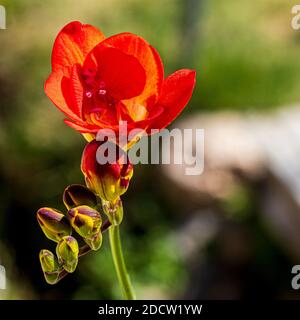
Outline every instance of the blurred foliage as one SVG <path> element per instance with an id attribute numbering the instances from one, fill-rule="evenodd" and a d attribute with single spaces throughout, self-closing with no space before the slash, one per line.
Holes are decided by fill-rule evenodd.
<path id="1" fill-rule="evenodd" d="M 291 29 L 290 25 L 292 1 L 282 0 L 225 1 L 211 0 L 126 0 L 85 0 L 46 1 L 38 0 L 5 0 L 0 3 L 6 6 L 7 14 L 7 30 L 0 30 L 1 53 L 0 58 L 0 177 L 0 238 L 5 244 L 12 256 L 18 274 L 32 284 L 27 297 L 50 298 L 76 298 L 93 299 L 118 297 L 119 293 L 106 238 L 103 250 L 83 258 L 76 273 L 55 287 L 46 286 L 39 268 L 38 253 L 40 249 L 48 246 L 35 220 L 35 210 L 45 205 L 63 209 L 61 195 L 67 184 L 84 182 L 79 169 L 81 151 L 84 146 L 83 138 L 62 123 L 63 116 L 44 95 L 43 84 L 50 71 L 50 57 L 53 41 L 60 28 L 71 20 L 78 20 L 98 26 L 107 36 L 120 32 L 129 31 L 143 36 L 161 53 L 167 75 L 179 68 L 192 68 L 198 71 L 197 87 L 190 105 L 184 112 L 230 108 L 242 110 L 270 108 L 300 100 L 299 34 Z M 124 230 L 122 234 L 133 280 L 138 289 L 140 297 L 175 298 L 183 292 L 188 280 L 187 269 L 177 250 L 173 235 L 181 219 L 157 187 L 157 172 L 148 167 L 136 167 L 135 175 L 128 193 L 124 198 L 125 208 Z M 240 189 L 234 199 L 229 199 L 225 210 L 233 217 L 249 206 L 248 190 Z M 275 249 L 267 244 L 265 252 Z M 23 298 L 23 294 L 13 296 Z"/>
<path id="2" fill-rule="evenodd" d="M 199 95 L 194 96 L 197 103 L 207 109 L 231 108 L 240 109 L 275 107 L 284 104 L 299 101 L 299 67 L 298 58 L 300 53 L 299 34 L 292 29 L 290 24 L 291 18 L 291 9 L 295 2 L 285 0 L 274 0 L 236 1 L 232 0 L 222 1 L 204 1 L 204 12 L 200 24 L 202 37 L 195 55 L 199 55 L 200 59 L 195 60 L 199 76 L 198 89 Z"/>

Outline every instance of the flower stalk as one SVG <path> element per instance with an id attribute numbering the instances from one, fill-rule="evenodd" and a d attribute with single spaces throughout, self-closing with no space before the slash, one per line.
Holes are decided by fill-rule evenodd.
<path id="1" fill-rule="evenodd" d="M 135 295 L 126 266 L 123 254 L 120 236 L 120 229 L 119 225 L 114 225 L 116 226 L 111 225 L 109 229 L 109 237 L 112 256 L 117 276 L 123 295 L 126 300 L 134 300 L 136 299 Z"/>

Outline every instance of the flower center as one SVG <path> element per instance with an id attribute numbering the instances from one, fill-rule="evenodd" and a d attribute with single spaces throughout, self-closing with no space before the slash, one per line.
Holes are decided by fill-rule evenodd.
<path id="1" fill-rule="evenodd" d="M 100 98 L 105 98 L 107 95 L 107 91 L 106 86 L 104 81 L 100 79 L 99 78 L 96 71 L 90 68 L 87 68 L 82 70 L 82 78 L 84 83 L 85 89 L 85 95 L 88 99 L 97 98 L 97 96 Z M 93 102 L 96 103 L 96 101 Z"/>
<path id="2" fill-rule="evenodd" d="M 105 83 L 99 76 L 96 70 L 90 68 L 86 68 L 82 70 L 81 75 L 84 88 L 85 101 L 84 102 L 84 114 L 86 121 L 90 122 L 91 124 L 95 124 L 99 125 L 100 121 L 105 121 L 108 116 L 115 115 L 115 120 L 120 117 L 118 108 L 119 102 L 110 95 L 108 91 Z"/>

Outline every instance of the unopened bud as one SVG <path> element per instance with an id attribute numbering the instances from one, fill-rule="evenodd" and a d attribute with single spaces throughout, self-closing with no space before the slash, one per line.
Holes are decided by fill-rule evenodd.
<path id="1" fill-rule="evenodd" d="M 96 158 L 98 148 L 101 146 L 102 142 L 94 140 L 85 147 L 83 152 L 81 165 L 81 169 L 85 177 L 86 183 L 89 188 L 103 200 L 113 202 L 117 200 L 121 195 L 125 193 L 128 188 L 130 180 L 133 174 L 133 167 L 129 160 L 128 155 L 118 146 L 111 143 L 111 149 L 116 151 L 115 153 L 116 159 L 111 163 L 100 164 Z"/>
<path id="2" fill-rule="evenodd" d="M 48 250 L 44 249 L 40 251 L 39 258 L 46 282 L 50 284 L 54 284 L 58 281 L 59 275 L 59 266 L 56 258 L 52 252 Z"/>
<path id="3" fill-rule="evenodd" d="M 100 214 L 97 210 L 85 205 L 83 205 L 74 208 L 68 211 L 69 220 L 72 226 L 77 233 L 84 238 L 91 238 L 100 232 L 102 221 Z"/>
<path id="4" fill-rule="evenodd" d="M 59 263 L 61 263 L 63 267 L 66 271 L 70 273 L 74 272 L 77 266 L 78 262 L 79 247 L 77 241 L 74 237 L 70 236 L 66 236 L 61 239 L 58 243 L 56 248 L 56 252 L 58 257 Z"/>
<path id="5" fill-rule="evenodd" d="M 71 234 L 72 232 L 71 226 L 66 218 L 62 213 L 57 210 L 50 208 L 45 207 L 38 210 L 37 215 L 37 219 L 39 224 L 47 238 L 56 242 L 57 242 L 63 237 Z"/>
<path id="6" fill-rule="evenodd" d="M 72 184 L 74 185 L 69 185 L 65 190 L 63 196 L 63 201 L 67 209 L 69 210 L 75 207 L 83 205 L 86 205 L 94 208 L 95 207 L 97 206 L 97 199 L 94 193 L 87 188 L 86 186 L 77 184 Z"/>

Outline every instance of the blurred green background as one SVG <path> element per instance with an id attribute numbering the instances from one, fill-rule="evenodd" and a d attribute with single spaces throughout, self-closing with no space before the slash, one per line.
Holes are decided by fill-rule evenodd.
<path id="1" fill-rule="evenodd" d="M 97 26 L 108 36 L 126 31 L 138 34 L 148 40 L 160 53 L 168 74 L 180 68 L 197 69 L 197 85 L 191 102 L 179 119 L 183 119 L 191 114 L 212 113 L 228 110 L 239 113 L 272 113 L 283 105 L 300 102 L 300 33 L 290 27 L 292 1 L 282 0 L 222 0 L 85 0 L 44 1 L 36 0 L 1 0 L 7 11 L 7 30 L 0 30 L 0 158 L 0 263 L 7 267 L 8 289 L 0 292 L 0 299 L 108 299 L 120 297 L 107 240 L 101 250 L 82 259 L 76 272 L 55 286 L 48 286 L 44 281 L 38 259 L 38 251 L 43 248 L 53 248 L 43 235 L 35 219 L 35 211 L 42 206 L 51 206 L 63 210 L 61 195 L 67 184 L 84 182 L 79 168 L 81 153 L 85 142 L 81 136 L 63 123 L 63 116 L 44 95 L 43 84 L 50 71 L 50 58 L 53 41 L 58 31 L 70 21 L 77 20 Z M 173 200 L 173 183 L 160 186 L 160 167 L 150 166 L 136 166 L 130 189 L 124 197 L 125 215 L 122 234 L 127 262 L 139 298 L 181 298 L 282 297 L 290 294 L 290 269 L 294 260 L 269 233 L 259 217 L 261 208 L 257 202 L 256 186 L 242 183 L 229 197 L 203 204 L 191 205 L 190 200 L 182 200 L 180 207 Z M 210 239 L 195 255 L 200 257 L 191 262 L 178 250 L 178 233 L 191 217 L 191 212 L 204 207 L 211 209 L 218 207 L 224 227 L 218 235 Z M 230 236 L 237 233 L 247 238 L 245 247 L 250 251 L 245 262 L 239 262 L 230 267 L 223 261 L 220 246 L 224 232 Z M 231 285 L 235 280 L 240 284 L 238 293 L 233 295 Z M 210 275 L 216 268 L 219 278 Z M 235 273 L 239 274 L 238 280 L 232 278 Z M 201 288 L 192 292 L 197 283 Z M 211 293 L 212 286 L 217 293 Z"/>

